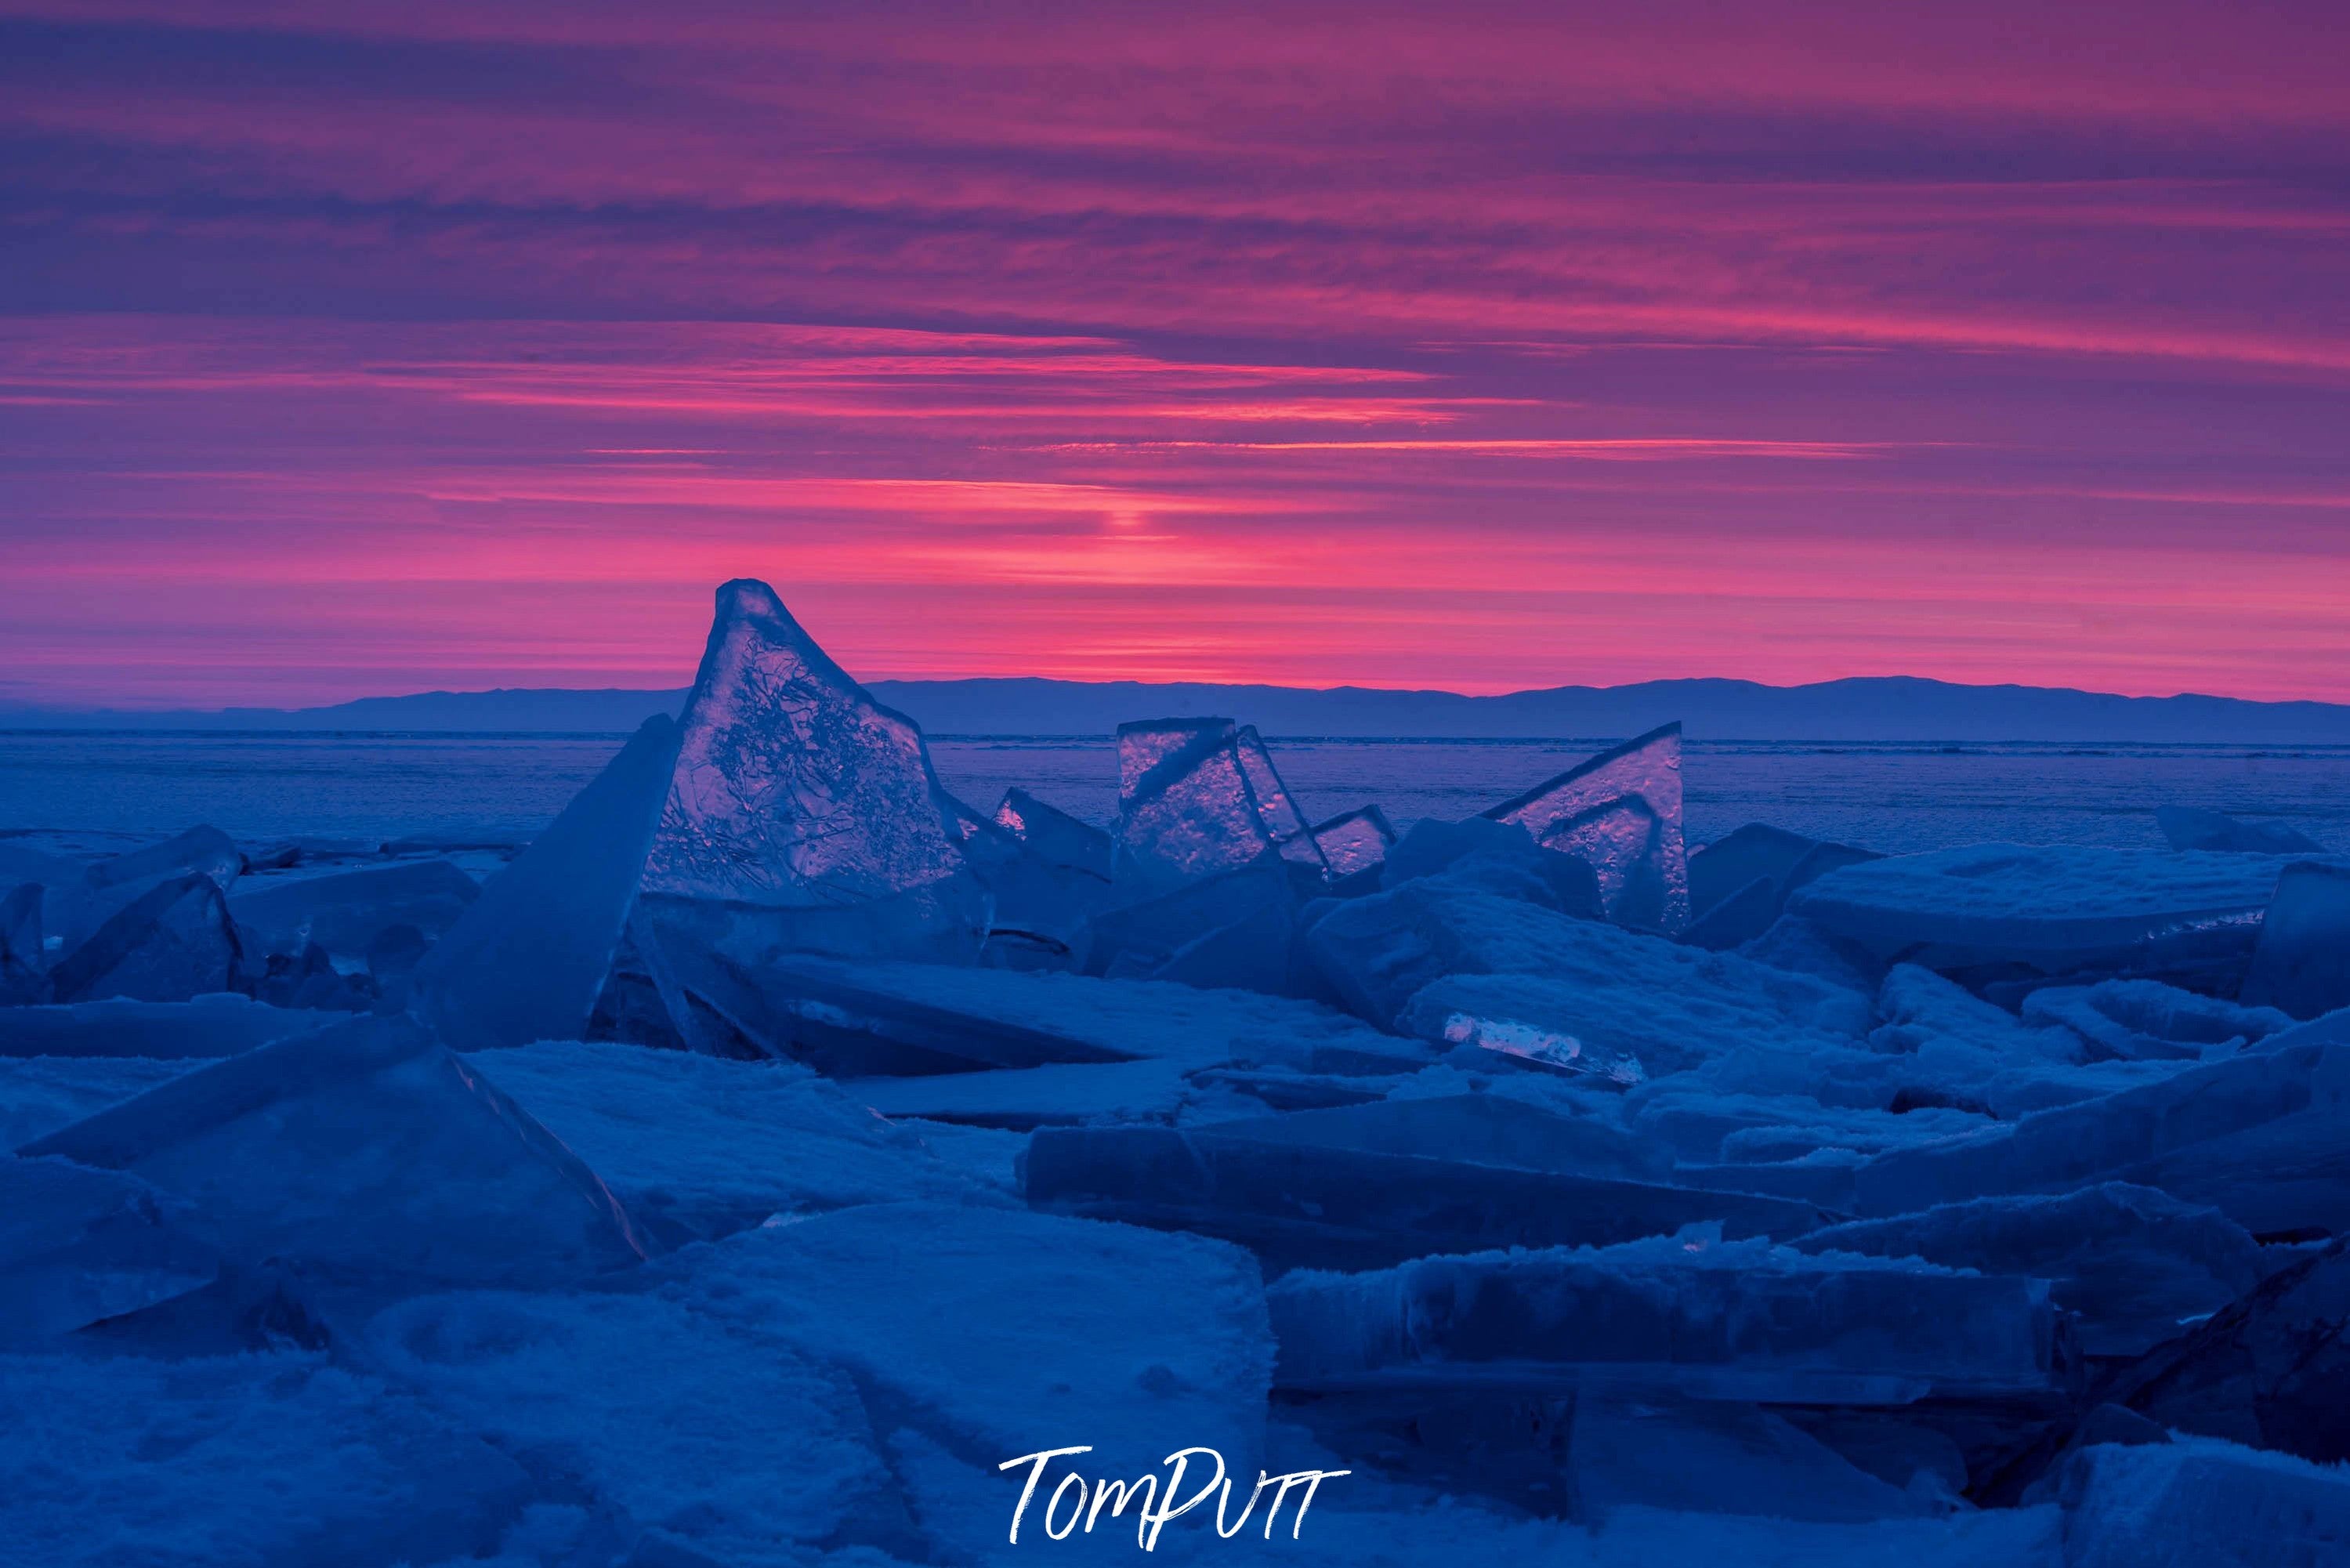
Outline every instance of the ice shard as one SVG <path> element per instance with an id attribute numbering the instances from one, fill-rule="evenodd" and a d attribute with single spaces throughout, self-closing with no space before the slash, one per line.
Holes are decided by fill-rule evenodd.
<path id="1" fill-rule="evenodd" d="M 2350 1562 L 2350 1479 L 2337 1468 L 2324 1468 L 2219 1441 L 2193 1438 L 2166 1442 L 2103 1443 L 2080 1449 L 2053 1480 L 2052 1492 L 2065 1509 L 2064 1561 L 2067 1568 L 2309 1568 Z"/>
<path id="2" fill-rule="evenodd" d="M 214 1279 L 220 1260 L 192 1206 L 165 1197 L 137 1179 L 53 1159 L 24 1159 L 0 1155 L 0 1349 L 25 1349 L 73 1330 L 199 1289 Z"/>
<path id="3" fill-rule="evenodd" d="M 243 952 L 220 889 L 209 877 L 196 873 L 161 882 L 119 909 L 88 939 L 58 962 L 50 975 L 55 1000 L 67 1002 L 118 997 L 150 1002 L 182 1002 L 201 994 L 236 989 L 242 977 Z"/>
<path id="4" fill-rule="evenodd" d="M 982 962 L 1023 969 L 1076 969 L 1085 965 L 1090 948 L 1092 916 L 1114 897 L 1107 872 L 1108 836 L 1067 817 L 1055 822 L 1042 803 L 1031 801 L 1025 817 L 1014 811 L 1009 795 L 994 819 L 986 818 L 955 802 L 963 859 L 993 901 Z M 1006 818 L 1034 831 L 1033 839 L 1006 826 Z M 1077 836 L 1090 834 L 1099 845 Z M 1075 834 L 1057 831 L 1065 825 Z"/>
<path id="5" fill-rule="evenodd" d="M 242 930 L 258 939 L 265 951 L 296 953 L 312 942 L 338 956 L 361 957 L 380 933 L 395 926 L 409 925 L 435 937 L 455 923 L 481 891 L 473 877 L 445 858 L 392 864 L 320 875 L 247 877 L 229 895 L 228 910 Z"/>
<path id="6" fill-rule="evenodd" d="M 2325 846 L 2293 829 L 2277 823 L 2248 823 L 2218 813 L 2193 807 L 2165 805 L 2155 810 L 2158 825 L 2173 849 L 2271 855 L 2323 854 Z"/>
<path id="7" fill-rule="evenodd" d="M 515 861 L 493 877 L 416 968 L 414 1005 L 444 1042 L 462 1049 L 480 1049 L 580 1034 L 599 992 L 636 897 L 678 757 L 678 729 L 665 714 L 648 720 L 619 753 Z"/>
<path id="8" fill-rule="evenodd" d="M 1254 731 L 1224 719 L 1138 721 L 1119 726 L 1120 806 L 1115 864 L 1117 880 L 1142 890 L 1159 890 L 1244 867 L 1313 836 Z M 1322 852 L 1315 846 L 1308 857 L 1319 869 Z"/>
<path id="9" fill-rule="evenodd" d="M 2241 996 L 2246 1004 L 2273 1007 L 2305 1020 L 2350 1004 L 2350 865 L 2305 862 L 2286 867 L 2268 908 Z"/>
<path id="10" fill-rule="evenodd" d="M 1047 861 L 1087 873 L 1107 881 L 1111 877 L 1114 841 L 1108 832 L 1079 819 L 1017 787 L 1009 788 L 997 808 L 993 821 Z"/>
<path id="11" fill-rule="evenodd" d="M 18 1152 L 128 1173 L 202 1210 L 226 1255 L 241 1262 L 288 1262 L 331 1282 L 371 1288 L 462 1283 L 552 1286 L 639 1262 L 646 1249 L 628 1214 L 575 1155 L 471 1067 L 409 1021 L 363 1016 L 320 1032 L 283 1039 L 178 1077 L 26 1146 Z"/>
<path id="12" fill-rule="evenodd" d="M 882 951 L 932 943 L 973 953 L 984 926 L 983 901 L 964 866 L 953 803 L 937 779 L 920 730 L 910 718 L 879 705 L 807 636 L 764 583 L 736 579 L 718 590 L 716 617 L 699 674 L 681 718 L 679 760 L 647 863 L 643 892 L 660 905 L 659 925 L 681 927 L 682 940 L 728 949 L 747 963 L 791 950 Z"/>
<path id="13" fill-rule="evenodd" d="M 1372 804 L 1341 815 L 1314 826 L 1310 834 L 1334 882 L 1355 877 L 1380 868 L 1399 837 L 1379 806 Z"/>
<path id="14" fill-rule="evenodd" d="M 1690 911 L 1688 866 L 1682 824 L 1681 730 L 1677 721 L 1617 746 L 1483 814 L 1491 818 L 1524 826 L 1538 845 L 1574 855 L 1592 866 L 1610 919 L 1675 935 L 1689 923 Z"/>

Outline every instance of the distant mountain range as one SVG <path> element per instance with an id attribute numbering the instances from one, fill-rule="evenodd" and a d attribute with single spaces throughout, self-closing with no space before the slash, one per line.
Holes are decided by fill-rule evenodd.
<path id="1" fill-rule="evenodd" d="M 1128 719 L 1227 714 L 1278 737 L 1614 739 L 1679 718 L 1692 739 L 1843 742 L 2198 742 L 2244 745 L 2350 744 L 2350 705 L 2308 701 L 2264 702 L 2197 695 L 2142 698 L 2010 685 L 1981 687 L 1897 676 L 1859 678 L 1785 688 L 1723 679 L 1663 680 L 1613 687 L 1564 687 L 1490 697 L 1347 687 L 1316 690 L 1256 685 L 1094 683 L 1040 679 L 872 681 L 869 690 L 937 735 L 1105 735 Z M 477 692 L 431 692 L 296 710 L 242 708 L 203 711 L 80 711 L 0 705 L 0 728 L 506 732 L 626 732 L 656 711 L 676 711 L 685 691 L 502 689 Z"/>

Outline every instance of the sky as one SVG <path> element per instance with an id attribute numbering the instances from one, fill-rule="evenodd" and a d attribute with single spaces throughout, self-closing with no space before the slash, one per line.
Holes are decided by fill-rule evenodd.
<path id="1" fill-rule="evenodd" d="M 2350 701 L 2350 16 L 2337 4 L 1825 4 L 1106 5 L 420 0 L 399 5 L 0 0 L 0 704 L 298 705 L 424 689 L 684 684 L 722 579 L 759 576 L 862 678 L 1010 675 L 1433 687 L 1472 692 L 1718 674 L 1783 683 L 1866 674 Z"/>

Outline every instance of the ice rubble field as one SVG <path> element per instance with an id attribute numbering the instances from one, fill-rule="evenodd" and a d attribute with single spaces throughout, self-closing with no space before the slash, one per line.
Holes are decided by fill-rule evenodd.
<path id="1" fill-rule="evenodd" d="M 1264 1553 L 1340 1563 L 2318 1565 L 2350 1556 L 2350 864 L 2281 829 L 2165 807 L 2166 852 L 1994 845 L 1892 858 L 1755 824 L 1692 852 L 1683 842 L 1678 730 L 1649 733 L 1464 820 L 1395 834 L 1374 804 L 1309 819 L 1253 731 L 1218 720 L 1124 726 L 1118 821 L 1107 832 L 1014 790 L 985 815 L 941 788 L 918 730 L 851 682 L 759 584 L 729 584 L 685 714 L 649 723 L 534 843 L 517 846 L 0 836 L 0 1561 L 30 1564 L 878 1564 Z M 1255 1480 L 1323 1471 L 1308 1511 Z M 1029 1455 L 1053 1458 L 1011 1541 Z"/>

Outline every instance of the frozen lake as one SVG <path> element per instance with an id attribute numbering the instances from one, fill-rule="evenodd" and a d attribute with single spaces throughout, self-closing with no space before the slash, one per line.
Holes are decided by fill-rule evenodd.
<path id="1" fill-rule="evenodd" d="M 1684 768 L 1690 842 L 1704 842 L 1752 819 L 1897 853 L 1987 840 L 2155 846 L 2152 806 L 2169 802 L 2287 823 L 2332 847 L 2350 846 L 2350 749 L 2012 744 L 1953 747 L 1690 742 Z M 191 733 L 0 732 L 0 826 L 161 834 L 207 821 L 246 841 L 292 835 L 534 834 L 619 747 L 619 735 Z M 1566 767 L 1610 741 L 1285 741 L 1269 742 L 1294 793 L 1317 818 L 1377 800 L 1400 826 L 1421 815 L 1467 816 Z M 984 808 L 1014 783 L 1086 818 L 1107 823 L 1116 811 L 1116 752 L 1107 738 L 1003 737 L 933 740 L 933 758 L 948 787 Z"/>

